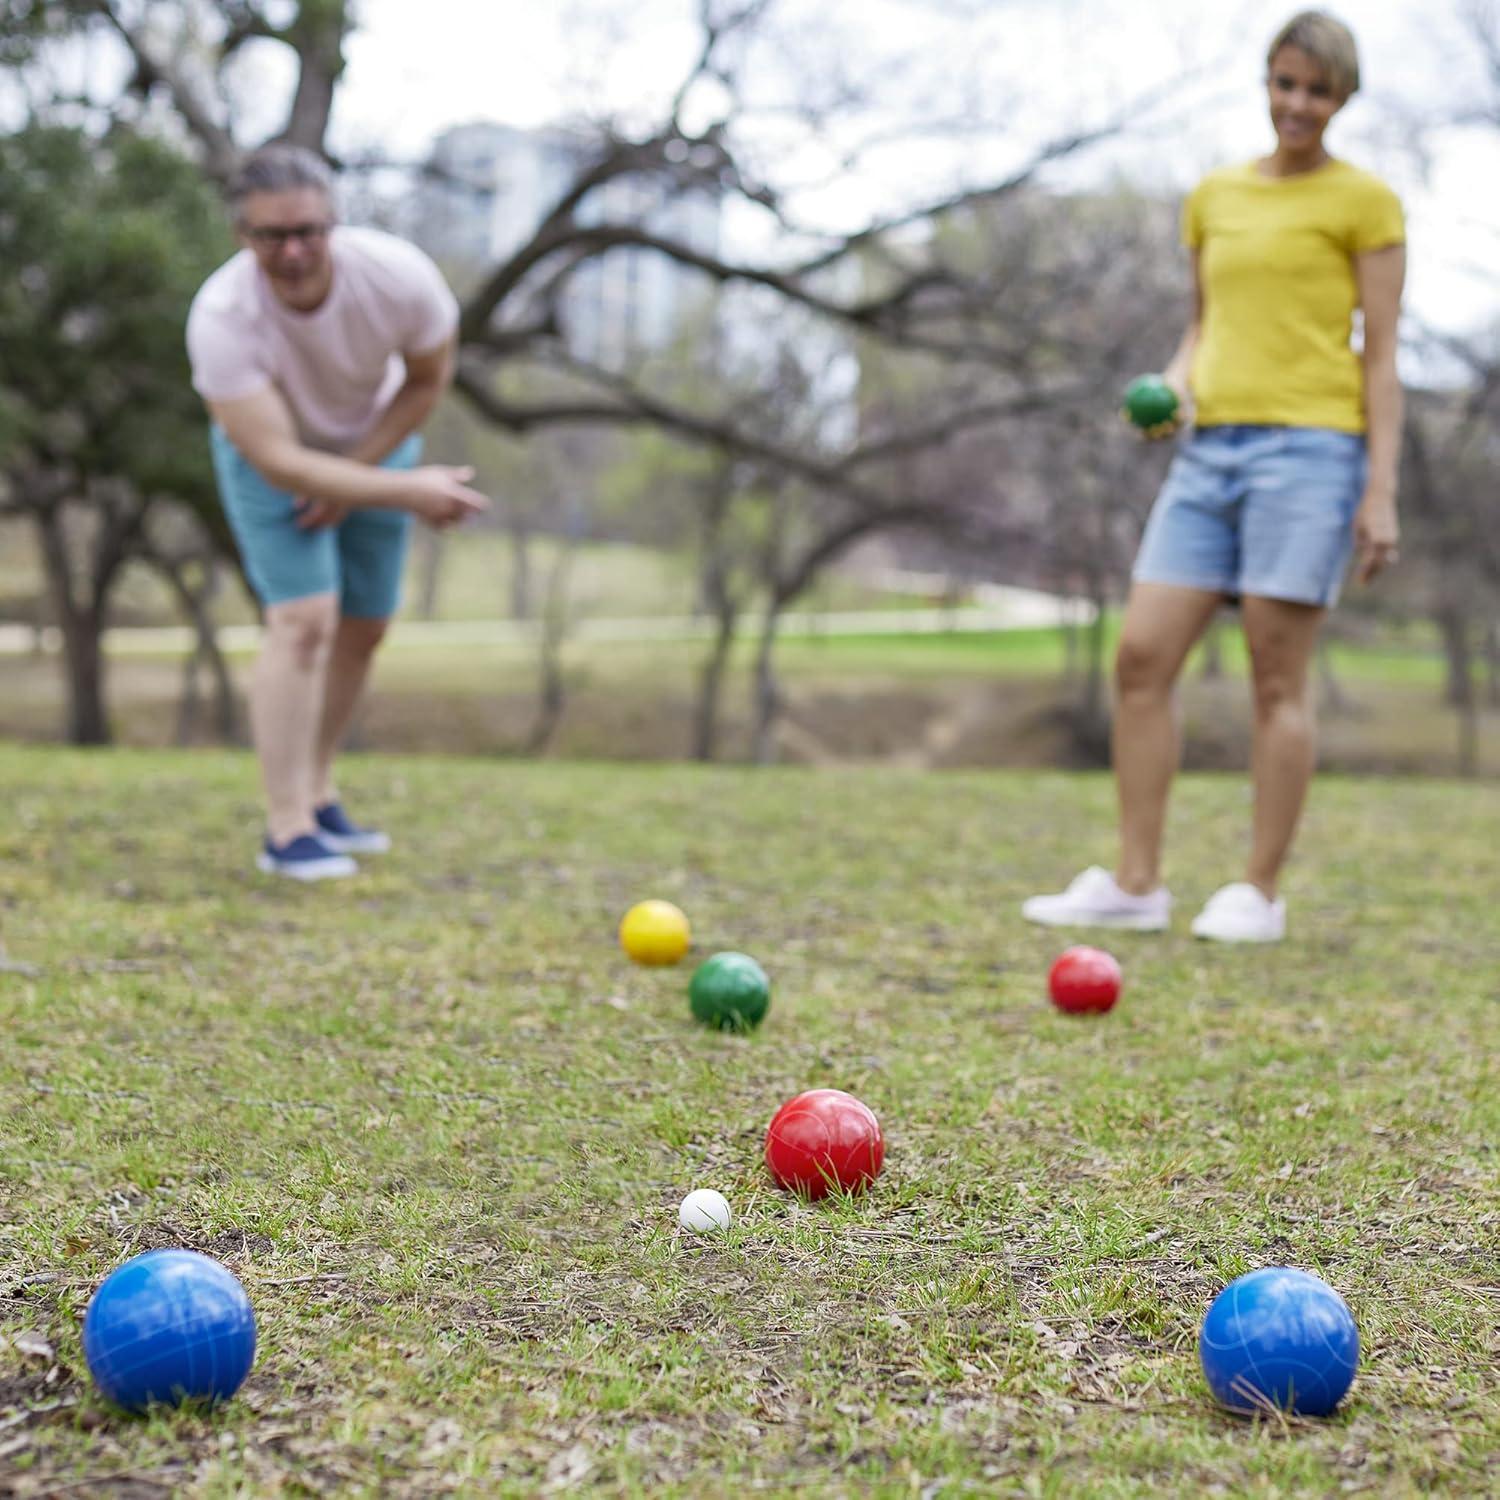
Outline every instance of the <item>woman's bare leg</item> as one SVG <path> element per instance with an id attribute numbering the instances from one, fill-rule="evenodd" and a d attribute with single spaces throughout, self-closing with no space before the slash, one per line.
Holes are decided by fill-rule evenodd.
<path id="1" fill-rule="evenodd" d="M 1295 834 L 1316 761 L 1316 723 L 1308 673 L 1326 611 L 1320 607 L 1249 596 L 1243 602 L 1244 629 L 1250 653 L 1254 691 L 1254 734 L 1251 753 L 1254 802 L 1252 847 L 1246 876 L 1270 901 L 1276 898 L 1279 876 Z"/>
<path id="2" fill-rule="evenodd" d="M 1151 583 L 1135 583 L 1129 595 L 1115 665 L 1116 698 L 1112 732 L 1112 753 L 1120 811 L 1120 855 L 1115 877 L 1121 889 L 1133 895 L 1145 895 L 1160 886 L 1162 838 L 1170 788 L 1180 759 L 1180 733 L 1174 702 L 1174 687 L 1186 656 L 1207 627 L 1222 600 L 1220 593 Z"/>

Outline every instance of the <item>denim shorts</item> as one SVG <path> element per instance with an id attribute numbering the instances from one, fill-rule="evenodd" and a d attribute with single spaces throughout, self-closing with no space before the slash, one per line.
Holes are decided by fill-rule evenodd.
<path id="1" fill-rule="evenodd" d="M 212 456 L 221 499 L 249 579 L 261 603 L 268 606 L 327 592 L 337 593 L 343 617 L 383 620 L 393 615 L 399 603 L 401 581 L 412 517 L 403 511 L 382 508 L 354 509 L 337 525 L 307 531 L 297 526 L 294 496 L 268 482 L 235 447 L 220 427 L 211 427 Z M 384 469 L 411 469 L 421 460 L 422 438 L 413 433 L 381 463 Z"/>
<path id="2" fill-rule="evenodd" d="M 1353 544 L 1353 521 L 1366 481 L 1366 445 L 1363 435 L 1324 429 L 1220 424 L 1193 430 L 1183 439 L 1148 520 L 1132 574 L 1137 581 L 1213 591 L 1235 598 L 1247 595 L 1329 607 L 1337 601 Z"/>

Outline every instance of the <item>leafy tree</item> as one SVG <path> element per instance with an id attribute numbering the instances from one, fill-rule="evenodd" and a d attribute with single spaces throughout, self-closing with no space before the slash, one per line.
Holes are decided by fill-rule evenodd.
<path id="1" fill-rule="evenodd" d="M 171 147 L 118 125 L 100 139 L 75 128 L 32 123 L 0 141 L 0 363 L 0 511 L 27 517 L 36 528 L 53 608 L 63 632 L 69 689 L 69 738 L 80 744 L 108 741 L 100 641 L 113 587 L 132 558 L 159 568 L 175 580 L 184 508 L 227 549 L 223 518 L 215 500 L 201 405 L 191 389 L 182 333 L 193 291 L 229 248 L 221 213 L 195 167 Z"/>

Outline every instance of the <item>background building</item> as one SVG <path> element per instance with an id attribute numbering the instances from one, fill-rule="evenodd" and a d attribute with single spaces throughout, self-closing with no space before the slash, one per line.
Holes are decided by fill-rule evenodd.
<path id="1" fill-rule="evenodd" d="M 477 122 L 446 130 L 434 143 L 431 174 L 419 192 L 413 236 L 461 282 L 504 260 L 526 242 L 576 178 L 595 145 L 587 138 L 562 129 L 523 130 L 495 123 Z M 701 276 L 652 251 L 619 247 L 594 258 L 571 276 L 560 307 L 568 346 L 579 357 L 613 364 L 633 353 L 661 349 L 675 336 L 693 309 L 703 304 L 709 287 Z M 613 179 L 592 193 L 579 209 L 581 223 L 633 223 L 704 254 L 718 253 L 721 203 L 710 193 L 673 191 L 653 178 L 638 176 Z"/>

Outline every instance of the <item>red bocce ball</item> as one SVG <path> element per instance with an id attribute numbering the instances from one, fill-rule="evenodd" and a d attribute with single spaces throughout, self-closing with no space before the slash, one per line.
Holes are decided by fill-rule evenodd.
<path id="1" fill-rule="evenodd" d="M 1086 946 L 1076 946 L 1066 951 L 1054 962 L 1049 975 L 1049 990 L 1052 1001 L 1059 1009 L 1072 1013 L 1110 1011 L 1119 997 L 1122 981 L 1122 971 L 1117 961 L 1106 951 Z"/>
<path id="2" fill-rule="evenodd" d="M 776 1183 L 813 1199 L 821 1198 L 834 1188 L 847 1192 L 866 1186 L 880 1172 L 885 1148 L 878 1119 L 866 1105 L 848 1093 L 835 1089 L 815 1089 L 792 1098 L 775 1113 L 766 1132 L 765 1160 Z"/>

